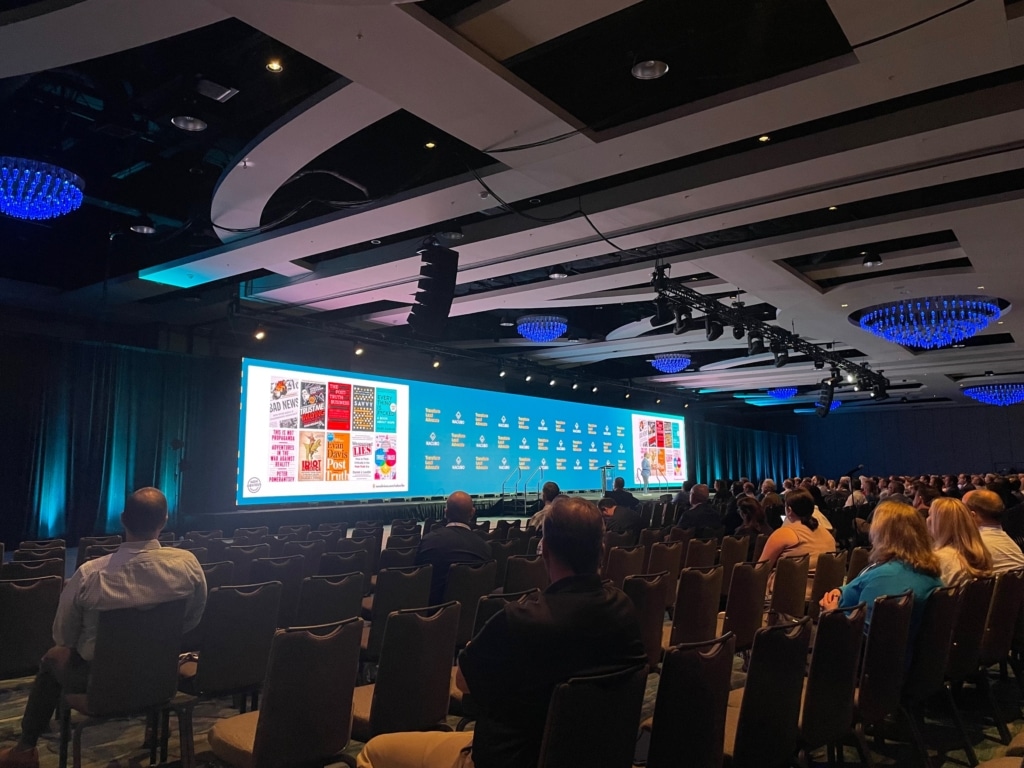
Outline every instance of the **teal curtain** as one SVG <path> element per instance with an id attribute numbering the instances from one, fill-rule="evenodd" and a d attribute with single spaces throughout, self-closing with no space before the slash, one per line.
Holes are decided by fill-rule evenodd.
<path id="1" fill-rule="evenodd" d="M 167 495 L 172 527 L 179 513 L 183 474 L 189 465 L 184 453 L 192 436 L 201 433 L 204 394 L 213 388 L 224 389 L 224 362 L 201 358 L 112 345 L 39 340 L 38 345 L 20 350 L 5 349 L 2 359 L 8 369 L 23 376 L 15 379 L 31 389 L 20 411 L 13 415 L 9 440 L 28 445 L 28 450 L 6 450 L 8 475 L 3 477 L 15 500 L 21 496 L 22 520 L 3 519 L 5 538 L 63 536 L 74 540 L 83 535 L 120 532 L 119 517 L 127 494 L 139 487 L 155 486 Z M 225 442 L 230 458 L 235 436 L 227 435 Z"/>
<path id="2" fill-rule="evenodd" d="M 694 472 L 692 477 L 699 482 L 712 483 L 717 479 L 736 479 L 742 476 L 758 479 L 771 478 L 779 482 L 784 478 L 800 475 L 799 445 L 797 436 L 793 435 L 698 422 L 693 424 L 691 453 Z"/>

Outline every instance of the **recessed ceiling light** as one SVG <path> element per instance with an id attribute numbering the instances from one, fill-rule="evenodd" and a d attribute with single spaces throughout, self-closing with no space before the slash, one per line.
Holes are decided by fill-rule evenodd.
<path id="1" fill-rule="evenodd" d="M 528 382 L 532 381 L 532 374 L 528 373 L 524 376 L 524 380 Z"/>
<path id="2" fill-rule="evenodd" d="M 556 384 L 556 380 L 553 378 L 552 377 L 549 381 L 549 386 L 555 386 Z"/>
<path id="3" fill-rule="evenodd" d="M 432 149 L 436 148 L 436 143 L 432 141 L 427 141 L 424 146 L 428 149 Z"/>
<path id="4" fill-rule="evenodd" d="M 834 206 L 829 206 L 828 209 L 830 211 L 835 211 L 837 210 L 837 206 L 836 206 L 832 205 Z"/>
<path id="5" fill-rule="evenodd" d="M 516 324 L 514 319 L 511 317 L 506 315 L 501 318 L 499 325 L 502 327 L 515 327 Z"/>
<path id="6" fill-rule="evenodd" d="M 363 355 L 365 350 L 361 346 L 357 346 L 354 351 L 355 355 L 359 356 Z"/>
<path id="7" fill-rule="evenodd" d="M 847 303 L 843 303 L 842 305 L 841 303 L 841 308 L 846 308 L 850 305 Z"/>
<path id="8" fill-rule="evenodd" d="M 193 116 L 183 115 L 172 117 L 171 121 L 172 125 L 181 130 L 191 132 L 200 132 L 206 130 L 208 126 L 206 122 L 199 118 Z"/>
<path id="9" fill-rule="evenodd" d="M 867 252 L 862 252 L 863 259 L 862 263 L 864 267 L 870 268 L 882 265 L 883 262 L 881 256 L 877 254 L 871 254 Z"/>
<path id="10" fill-rule="evenodd" d="M 254 338 L 259 341 L 262 341 L 266 336 L 266 332 L 262 325 L 259 325 L 254 333 Z"/>
<path id="11" fill-rule="evenodd" d="M 660 398 L 656 398 L 655 402 L 656 404 L 660 404 L 662 401 L 663 400 L 659 397 Z"/>
<path id="12" fill-rule="evenodd" d="M 593 385 L 591 390 L 593 394 L 598 392 L 598 387 L 597 385 Z"/>
<path id="13" fill-rule="evenodd" d="M 380 239 L 374 239 L 370 240 L 370 242 L 371 244 L 378 245 L 382 242 L 381 241 Z"/>
<path id="14" fill-rule="evenodd" d="M 565 266 L 561 264 L 551 269 L 551 270 L 548 274 L 548 279 L 564 279 L 568 277 L 568 272 Z"/>
<path id="15" fill-rule="evenodd" d="M 281 60 L 273 59 L 266 64 L 266 69 L 270 72 L 277 74 L 283 72 L 283 66 L 280 61 Z"/>
<path id="16" fill-rule="evenodd" d="M 441 361 L 438 357 L 434 356 L 432 360 L 432 367 L 436 369 L 440 367 L 441 365 Z"/>
<path id="17" fill-rule="evenodd" d="M 635 63 L 630 70 L 633 77 L 639 80 L 654 80 L 663 77 L 669 70 L 669 65 L 662 61 L 653 59 Z"/>
<path id="18" fill-rule="evenodd" d="M 997 320 L 997 325 L 1001 325 L 1004 324 L 1004 321 L 1000 321 L 1002 320 L 998 321 Z"/>
<path id="19" fill-rule="evenodd" d="M 985 288 L 985 286 L 984 285 L 980 285 L 976 287 L 978 291 L 979 290 L 984 290 Z"/>
<path id="20" fill-rule="evenodd" d="M 151 220 L 147 217 L 143 217 L 130 226 L 130 230 L 135 233 L 145 235 L 151 235 L 156 233 L 156 230 Z"/>
<path id="21" fill-rule="evenodd" d="M 503 378 L 507 375 L 507 371 L 505 369 L 501 369 L 499 373 L 499 377 Z"/>
<path id="22" fill-rule="evenodd" d="M 574 382 L 572 386 L 573 391 L 574 390 L 578 390 L 579 386 L 579 384 L 578 382 Z"/>
<path id="23" fill-rule="evenodd" d="M 765 134 L 758 137 L 758 141 L 762 143 L 766 143 L 770 141 L 771 139 L 770 135 Z"/>

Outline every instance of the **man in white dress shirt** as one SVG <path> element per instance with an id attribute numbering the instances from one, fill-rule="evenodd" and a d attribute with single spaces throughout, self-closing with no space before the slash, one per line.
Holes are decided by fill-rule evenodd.
<path id="1" fill-rule="evenodd" d="M 972 490 L 964 495 L 963 502 L 971 512 L 974 520 L 978 527 L 982 540 L 992 556 L 994 572 L 999 573 L 1024 567 L 1024 553 L 1014 541 L 1001 527 L 1000 518 L 1004 510 L 1003 502 L 995 492 L 986 490 Z"/>

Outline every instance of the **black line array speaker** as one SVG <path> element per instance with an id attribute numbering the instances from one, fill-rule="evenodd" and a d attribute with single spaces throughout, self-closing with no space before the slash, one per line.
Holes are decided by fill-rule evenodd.
<path id="1" fill-rule="evenodd" d="M 821 388 L 815 404 L 815 412 L 818 417 L 825 418 L 829 415 L 834 396 L 834 385 L 830 379 L 826 379 L 821 382 Z"/>
<path id="2" fill-rule="evenodd" d="M 438 338 L 442 336 L 454 296 L 458 266 L 459 252 L 441 246 L 435 243 L 427 243 L 418 253 L 422 261 L 415 302 L 408 318 L 409 327 L 417 334 L 423 337 Z"/>

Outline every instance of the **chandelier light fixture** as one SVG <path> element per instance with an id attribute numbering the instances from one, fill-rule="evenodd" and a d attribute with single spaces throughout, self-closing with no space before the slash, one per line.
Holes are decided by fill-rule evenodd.
<path id="1" fill-rule="evenodd" d="M 859 324 L 862 329 L 893 343 L 926 349 L 932 349 L 950 346 L 973 336 L 986 328 L 989 323 L 1000 316 L 1000 309 L 997 300 L 987 296 L 958 296 L 948 295 L 905 300 L 869 307 L 860 313 Z"/>
<path id="2" fill-rule="evenodd" d="M 673 374 L 678 373 L 684 370 L 690 365 L 691 359 L 688 355 L 680 353 L 668 353 L 664 354 L 657 354 L 654 359 L 649 361 L 654 368 L 663 373 L 668 374 Z"/>
<path id="3" fill-rule="evenodd" d="M 1003 406 L 1013 405 L 1024 401 L 1024 384 L 1016 383 L 1008 383 L 1004 384 L 988 384 L 968 387 L 963 390 L 963 394 L 979 402 L 990 405 Z"/>
<path id="4" fill-rule="evenodd" d="M 568 322 L 565 317 L 554 315 L 526 315 L 518 318 L 516 324 L 517 331 L 522 337 L 535 342 L 550 342 L 562 336 L 567 330 Z"/>
<path id="5" fill-rule="evenodd" d="M 797 387 L 780 387 L 767 390 L 769 397 L 780 400 L 792 399 L 797 393 Z"/>
<path id="6" fill-rule="evenodd" d="M 842 405 L 842 401 L 833 399 L 829 406 L 829 412 L 832 412 L 838 409 Z"/>
<path id="7" fill-rule="evenodd" d="M 0 156 L 0 213 L 16 218 L 32 220 L 44 220 L 58 217 L 78 209 L 83 201 L 84 181 L 75 174 L 52 164 L 24 158 Z"/>

